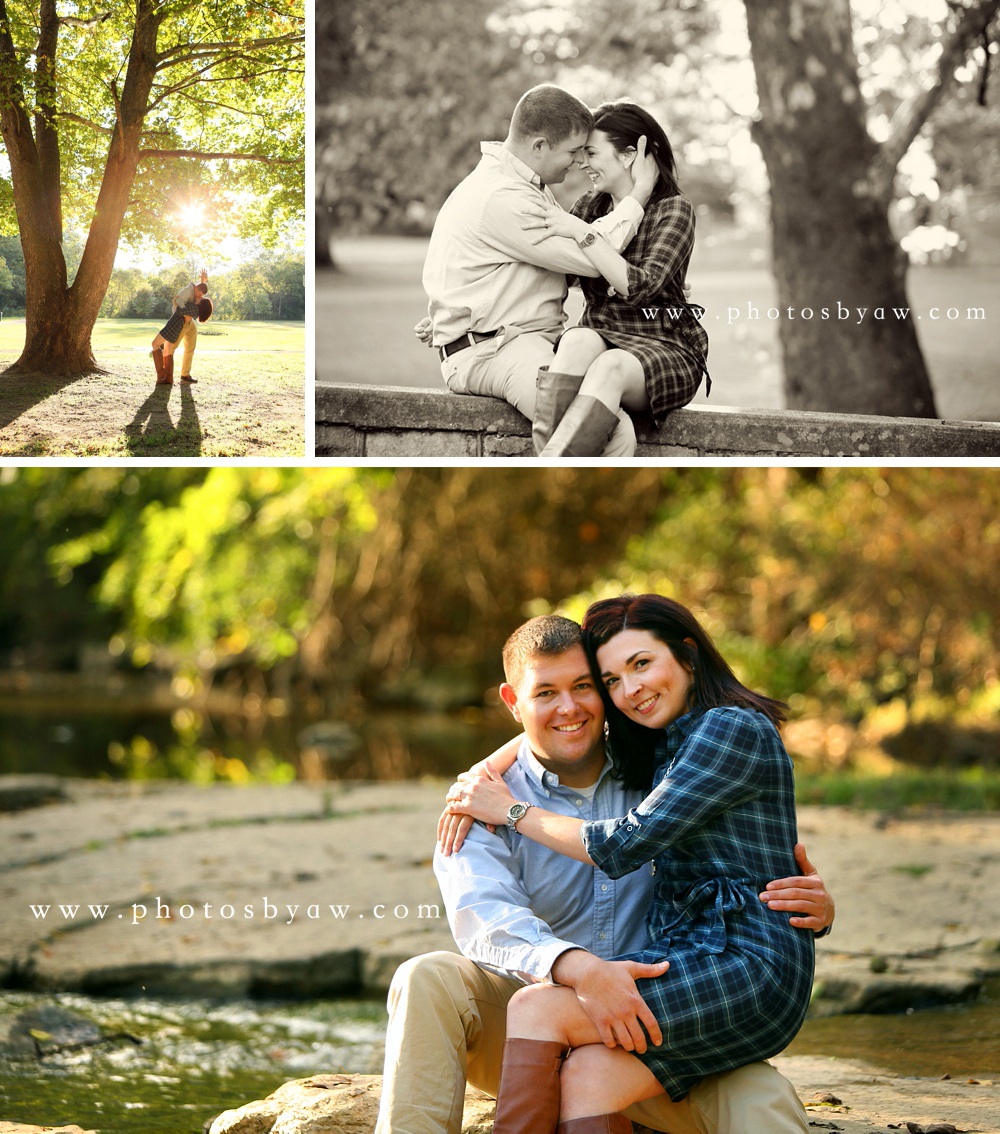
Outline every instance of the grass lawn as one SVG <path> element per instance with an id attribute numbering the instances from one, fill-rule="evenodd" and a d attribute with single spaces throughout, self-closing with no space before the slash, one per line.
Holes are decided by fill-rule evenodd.
<path id="1" fill-rule="evenodd" d="M 427 241 L 416 238 L 371 237 L 343 240 L 335 248 L 341 270 L 316 273 L 316 369 L 318 381 L 382 384 L 436 388 L 443 384 L 435 355 L 414 338 L 411 326 L 427 312 L 420 276 Z M 691 270 L 692 299 L 706 307 L 705 325 L 710 338 L 709 367 L 713 384 L 710 398 L 702 387 L 694 402 L 721 406 L 783 408 L 782 367 L 776 321 L 765 316 L 775 302 L 775 290 L 761 240 L 723 231 L 707 235 L 696 248 Z M 907 288 L 913 316 L 919 315 L 918 336 L 930 373 L 940 417 L 952 420 L 1000 420 L 1000 384 L 996 380 L 997 319 L 1000 314 L 1000 275 L 993 266 L 911 268 Z M 979 321 L 930 319 L 932 307 L 961 309 L 983 307 L 986 317 Z M 573 289 L 566 307 L 573 324 L 581 308 L 578 290 Z M 759 318 L 748 318 L 751 307 Z"/>
<path id="2" fill-rule="evenodd" d="M 92 339 L 95 358 L 107 372 L 68 380 L 34 375 L 9 377 L 0 369 L 0 455 L 8 457 L 296 457 L 304 455 L 304 367 L 305 327 L 304 322 L 210 322 L 199 330 L 192 371 L 196 384 L 180 384 L 177 360 L 174 386 L 157 386 L 148 347 L 164 320 L 113 320 L 98 320 Z M 17 359 L 24 342 L 24 319 L 0 321 L 0 368 Z"/>

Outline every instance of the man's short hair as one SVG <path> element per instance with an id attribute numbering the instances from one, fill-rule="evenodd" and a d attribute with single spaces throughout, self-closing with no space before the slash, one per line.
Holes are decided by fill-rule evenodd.
<path id="1" fill-rule="evenodd" d="M 194 285 L 194 290 L 196 295 L 206 295 L 208 290 L 208 284 L 201 282 L 199 282 Z"/>
<path id="2" fill-rule="evenodd" d="M 511 133 L 518 141 L 543 135 L 552 146 L 575 134 L 582 132 L 589 133 L 593 126 L 593 114 L 585 104 L 568 92 L 552 84 L 542 84 L 531 89 L 523 95 L 516 105 L 511 122 Z"/>
<path id="3" fill-rule="evenodd" d="M 529 663 L 539 656 L 550 657 L 557 656 L 574 647 L 582 645 L 581 627 L 571 619 L 555 615 L 546 615 L 533 618 L 519 627 L 509 638 L 504 646 L 502 656 L 506 680 L 512 687 L 517 688 Z"/>

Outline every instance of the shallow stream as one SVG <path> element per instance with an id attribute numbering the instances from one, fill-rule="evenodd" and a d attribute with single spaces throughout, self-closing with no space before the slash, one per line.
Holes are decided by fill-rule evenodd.
<path id="1" fill-rule="evenodd" d="M 206 1121 L 221 1111 L 270 1093 L 286 1080 L 321 1072 L 381 1073 L 385 1017 L 383 1003 L 363 1000 L 296 1002 L 96 999 L 70 994 L 45 996 L 34 993 L 0 992 L 0 1119 L 54 1126 L 71 1122 L 110 1134 L 202 1134 Z M 1000 1079 L 1000 981 L 995 981 L 975 1004 L 892 1016 L 841 1016 L 808 1021 L 787 1054 L 833 1055 L 863 1061 L 897 1075 Z M 142 1043 L 123 1038 L 107 1043 L 55 1050 L 56 1038 L 39 1040 L 41 1059 L 28 1037 L 18 1042 L 10 1036 L 12 1025 L 30 1023 L 29 1014 L 54 1004 L 70 1015 L 90 1021 L 105 1035 L 128 1032 Z"/>

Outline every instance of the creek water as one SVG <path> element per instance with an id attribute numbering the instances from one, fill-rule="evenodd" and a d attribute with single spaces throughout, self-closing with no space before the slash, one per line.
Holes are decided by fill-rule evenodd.
<path id="1" fill-rule="evenodd" d="M 45 1125 L 78 1124 L 85 1128 L 120 1134 L 201 1134 L 206 1121 L 224 1110 L 267 1095 L 285 1080 L 322 1072 L 381 1073 L 386 1012 L 381 1002 L 362 1000 L 284 1002 L 179 1000 L 104 1000 L 69 994 L 50 996 L 12 991 L 0 994 L 0 1038 L 0 1119 Z M 963 1078 L 1000 1078 L 1000 981 L 995 981 L 977 1002 L 960 1007 L 932 1009 L 898 1016 L 840 1016 L 808 1021 L 786 1054 L 821 1054 L 861 1060 L 894 1075 Z M 127 1032 L 142 1043 L 123 1038 L 108 1043 L 56 1050 L 53 1041 L 41 1040 L 41 1057 L 28 1041 L 14 1043 L 9 1034 L 40 1008 L 54 1003 L 67 1014 L 93 1022 L 105 1036 Z"/>

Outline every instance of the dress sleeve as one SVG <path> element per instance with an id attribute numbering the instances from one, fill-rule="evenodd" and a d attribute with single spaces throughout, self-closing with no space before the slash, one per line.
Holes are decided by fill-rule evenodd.
<path id="1" fill-rule="evenodd" d="M 663 850 L 705 825 L 722 811 L 759 795 L 767 761 L 762 750 L 763 729 L 771 725 L 759 714 L 749 710 L 722 708 L 707 711 L 682 745 L 668 771 L 646 799 L 622 818 L 584 823 L 580 834 L 593 861 L 612 878 L 621 877 L 655 858 Z"/>
<path id="2" fill-rule="evenodd" d="M 628 264 L 629 296 L 620 298 L 631 305 L 640 306 L 661 295 L 665 286 L 689 259 L 693 248 L 695 224 L 693 207 L 684 196 L 663 199 L 646 210 L 645 222 L 650 228 L 645 254 L 640 265 Z"/>

